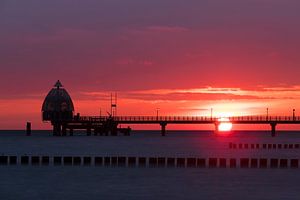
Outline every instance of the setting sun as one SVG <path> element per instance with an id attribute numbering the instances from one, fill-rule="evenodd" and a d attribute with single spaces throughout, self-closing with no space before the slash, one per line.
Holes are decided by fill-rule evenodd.
<path id="1" fill-rule="evenodd" d="M 232 130 L 232 126 L 233 126 L 229 119 L 227 118 L 221 118 L 217 121 L 220 121 L 220 124 L 218 126 L 218 130 L 221 131 L 225 131 L 223 132 L 227 131 L 231 131 Z"/>

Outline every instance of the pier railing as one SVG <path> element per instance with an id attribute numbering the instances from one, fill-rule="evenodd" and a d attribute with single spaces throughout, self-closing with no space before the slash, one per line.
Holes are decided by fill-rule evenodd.
<path id="1" fill-rule="evenodd" d="M 220 117 L 198 116 L 122 116 L 108 117 L 102 116 L 104 117 L 96 116 L 80 116 L 77 120 L 75 116 L 75 120 L 84 121 L 99 122 L 106 121 L 110 119 L 113 119 L 114 121 L 121 122 L 162 122 L 160 121 L 167 122 L 214 122 L 218 121 L 243 122 L 300 122 L 300 116 L 244 116 L 224 117 Z"/>

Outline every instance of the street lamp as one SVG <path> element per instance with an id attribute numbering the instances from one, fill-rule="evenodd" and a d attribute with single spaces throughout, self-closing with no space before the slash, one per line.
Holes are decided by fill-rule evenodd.
<path id="1" fill-rule="evenodd" d="M 160 108 L 156 108 L 156 113 L 157 119 L 158 121 L 159 112 Z"/>
<path id="2" fill-rule="evenodd" d="M 267 121 L 269 117 L 269 108 L 266 109 L 267 115 L 266 114 L 267 117 Z"/>
<path id="3" fill-rule="evenodd" d="M 295 109 L 293 109 L 293 120 L 295 120 Z"/>

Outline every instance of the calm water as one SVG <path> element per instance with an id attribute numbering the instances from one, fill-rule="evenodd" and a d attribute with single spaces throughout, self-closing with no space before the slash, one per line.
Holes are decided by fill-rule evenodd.
<path id="1" fill-rule="evenodd" d="M 300 199 L 300 169 L 194 169 L 182 168 L 178 169 L 152 168 L 118 168 L 70 166 L 51 166 L 47 167 L 19 166 L 0 166 L 0 199 L 141 199 L 250 199 Z M 35 131 L 31 137 L 24 136 L 24 132 L 8 131 L 1 131 L 0 136 L 0 154 L 19 155 L 112 155 L 153 156 L 171 156 L 175 157 L 184 156 L 238 158 L 242 157 L 291 158 L 299 158 L 300 149 L 229 149 L 229 142 L 255 144 L 300 144 L 300 132 L 279 132 L 277 137 L 271 138 L 269 132 L 235 132 L 227 136 L 221 136 L 215 135 L 210 132 L 186 131 L 169 132 L 166 137 L 160 137 L 159 132 L 143 131 L 133 132 L 132 136 L 128 137 L 121 136 L 115 137 L 89 137 L 85 136 L 63 137 L 52 137 L 49 132 Z"/>

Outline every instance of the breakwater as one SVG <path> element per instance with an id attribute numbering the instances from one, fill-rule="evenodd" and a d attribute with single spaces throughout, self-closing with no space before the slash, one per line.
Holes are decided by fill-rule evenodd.
<path id="1" fill-rule="evenodd" d="M 189 168 L 284 168 L 299 168 L 300 160 L 296 158 L 292 159 L 280 158 L 195 158 L 173 157 L 137 157 L 115 156 L 67 156 L 46 156 L 24 155 L 20 156 L 6 155 L 2 155 L 0 158 L 0 165 L 4 165 L 37 166 L 81 166 L 126 167 L 144 167 L 153 168 L 159 167 L 164 168 L 168 167 Z"/>
<path id="2" fill-rule="evenodd" d="M 273 144 L 258 144 L 240 143 L 229 143 L 229 149 L 300 149 L 300 144 Z"/>

